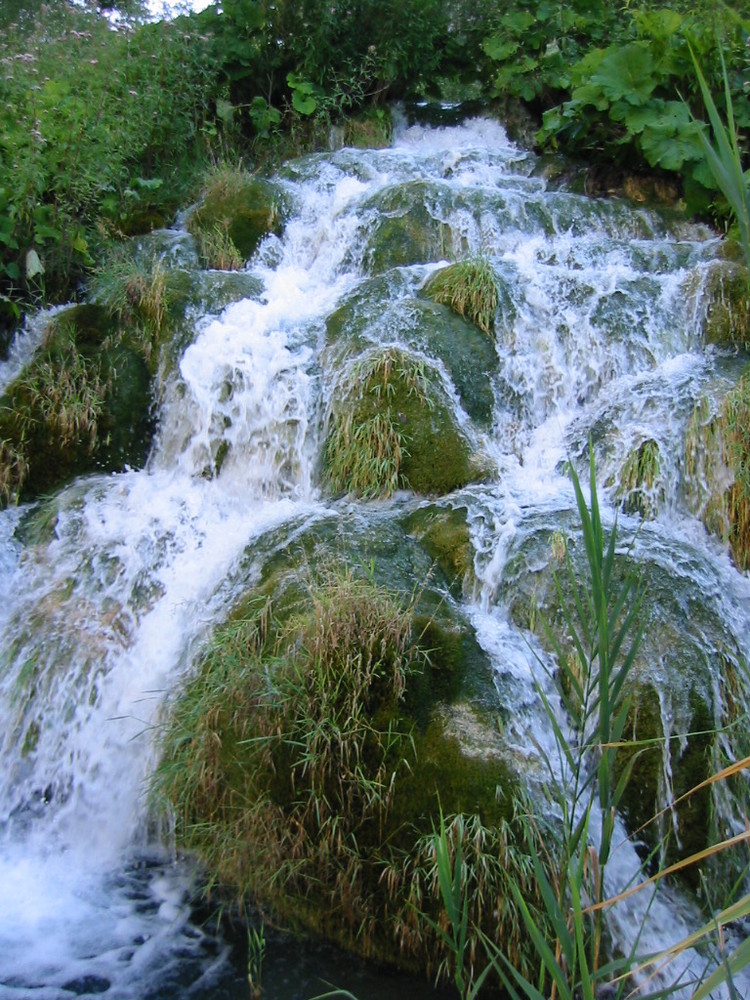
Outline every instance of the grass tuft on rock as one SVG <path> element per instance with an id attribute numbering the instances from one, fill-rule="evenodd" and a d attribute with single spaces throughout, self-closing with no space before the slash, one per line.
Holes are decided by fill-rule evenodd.
<path id="1" fill-rule="evenodd" d="M 445 494 L 471 481 L 479 471 L 470 454 L 467 442 L 459 432 L 447 401 L 443 401 L 424 361 L 395 348 L 389 348 L 364 358 L 353 366 L 336 395 L 323 452 L 323 475 L 334 492 L 353 493 L 367 499 L 389 497 L 399 488 L 409 488 L 423 494 Z"/>
<path id="2" fill-rule="evenodd" d="M 729 543 L 733 561 L 742 572 L 750 568 L 750 373 L 746 372 L 726 396 L 718 413 L 712 411 L 706 399 L 699 401 L 687 428 L 685 446 L 686 487 L 689 501 L 708 529 Z"/>
<path id="3" fill-rule="evenodd" d="M 425 287 L 425 293 L 437 303 L 447 305 L 451 310 L 472 322 L 483 332 L 490 336 L 494 333 L 496 313 L 499 301 L 498 287 L 493 268 L 487 258 L 480 256 L 475 256 L 440 269 L 429 279 Z"/>
<path id="4" fill-rule="evenodd" d="M 660 482 L 661 464 L 661 456 L 658 444 L 652 439 L 648 439 L 629 452 L 620 472 L 617 493 L 622 502 L 623 508 L 627 513 L 637 513 L 646 519 L 654 518 L 665 495 Z"/>
<path id="5" fill-rule="evenodd" d="M 746 373 L 725 399 L 720 418 L 720 425 L 727 463 L 734 474 L 734 481 L 725 496 L 730 525 L 729 541 L 733 557 L 738 567 L 745 572 L 750 566 L 750 374 Z"/>
<path id="6" fill-rule="evenodd" d="M 193 677 L 172 707 L 161 737 L 161 760 L 153 781 L 153 796 L 174 815 L 178 844 L 199 854 L 213 888 L 267 908 L 277 919 L 300 926 L 367 956 L 389 960 L 406 968 L 439 970 L 447 959 L 442 937 L 419 913 L 441 916 L 429 839 L 442 806 L 454 824 L 452 837 L 463 839 L 472 933 L 471 947 L 480 955 L 479 930 L 503 937 L 521 954 L 520 920 L 508 888 L 509 870 L 520 880 L 528 876 L 528 863 L 515 848 L 510 803 L 514 785 L 503 762 L 465 756 L 435 715 L 421 728 L 406 711 L 408 685 L 430 674 L 430 655 L 414 596 L 406 600 L 374 582 L 371 576 L 333 569 L 305 579 L 305 589 L 275 617 L 270 603 L 245 601 L 243 617 L 218 628 Z M 506 797 L 498 800 L 497 785 L 503 785 Z"/>
<path id="7" fill-rule="evenodd" d="M 239 269 L 252 255 L 261 239 L 269 233 L 281 231 L 281 193 L 270 183 L 248 173 L 240 164 L 220 163 L 211 168 L 206 174 L 203 199 L 188 219 L 188 229 L 197 239 L 200 256 L 208 267 L 218 269 Z"/>

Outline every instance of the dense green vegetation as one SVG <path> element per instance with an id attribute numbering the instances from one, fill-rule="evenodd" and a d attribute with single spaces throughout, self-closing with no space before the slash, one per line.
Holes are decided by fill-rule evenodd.
<path id="1" fill-rule="evenodd" d="M 231 0 L 170 22 L 148 23 L 137 0 L 116 4 L 4 4 L 2 12 L 0 106 L 0 323 L 8 331 L 29 307 L 75 298 L 106 242 L 159 225 L 198 190 L 196 180 L 208 164 L 228 157 L 254 168 L 269 158 L 327 142 L 330 124 L 362 114 L 386 132 L 385 101 L 395 98 L 471 98 L 523 104 L 537 118 L 539 145 L 582 156 L 608 173 L 652 171 L 675 176 L 690 211 L 732 219 L 726 191 L 710 168 L 702 135 L 707 108 L 694 61 L 702 68 L 709 94 L 723 95 L 722 53 L 741 159 L 748 152 L 742 131 L 750 122 L 750 97 L 745 89 L 750 11 L 747 1 L 614 5 L 598 0 L 517 0 L 476 5 L 457 0 L 350 1 Z M 217 254 L 235 265 L 232 247 L 221 244 Z M 114 22 L 103 14 L 115 6 L 121 16 Z"/>

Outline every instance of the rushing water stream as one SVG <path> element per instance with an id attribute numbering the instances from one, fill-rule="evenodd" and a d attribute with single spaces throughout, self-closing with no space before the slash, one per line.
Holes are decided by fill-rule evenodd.
<path id="1" fill-rule="evenodd" d="M 357 503 L 325 497 L 318 487 L 322 436 L 336 380 L 326 345 L 326 319 L 345 304 L 364 341 L 422 352 L 442 378 L 462 429 L 493 470 L 492 476 L 441 502 L 466 507 L 475 554 L 473 591 L 465 593 L 466 612 L 494 665 L 498 702 L 508 711 L 505 738 L 518 756 L 534 757 L 530 736 L 544 742 L 544 720 L 534 691 L 535 643 L 515 612 L 534 589 L 533 573 L 548 564 L 550 532 L 576 533 L 574 497 L 563 461 L 582 458 L 592 437 L 609 525 L 620 502 L 614 485 L 630 450 L 650 439 L 662 457 L 651 520 L 620 514 L 623 537 L 649 572 L 649 657 L 664 686 L 660 707 L 670 732 L 682 733 L 691 721 L 676 678 L 696 660 L 706 665 L 705 685 L 720 696 L 719 651 L 742 673 L 750 653 L 750 583 L 687 507 L 684 480 L 685 433 L 696 399 L 736 380 L 740 361 L 703 346 L 701 278 L 719 253 L 719 241 L 685 221 L 615 200 L 594 200 L 550 186 L 536 157 L 515 147 L 498 124 L 477 119 L 455 128 L 400 127 L 391 149 L 320 154 L 288 165 L 278 178 L 292 205 L 282 237 L 268 236 L 247 269 L 247 297 L 196 321 L 194 337 L 163 384 L 157 436 L 147 469 L 79 479 L 59 493 L 47 531 L 23 531 L 29 511 L 18 507 L 0 512 L 0 563 L 4 595 L 0 608 L 0 997 L 54 999 L 76 995 L 118 998 L 243 996 L 224 943 L 192 920 L 190 870 L 172 859 L 147 820 L 144 787 L 154 763 L 153 735 L 163 700 L 189 671 L 196 650 L 276 545 L 288 547 L 309 526 L 401 517 L 424 501 L 405 492 L 386 502 Z M 372 232 L 397 202 L 402 213 L 423 211 L 450 234 L 444 256 L 480 250 L 489 256 L 502 287 L 495 372 L 487 375 L 491 395 L 487 421 L 470 418 L 444 364 L 421 341 L 409 309 L 439 257 L 374 276 Z M 694 920 L 690 903 L 664 895 L 650 947 L 676 939 Z M 39 340 L 33 330 L 20 337 L 10 360 L 0 366 L 0 384 L 7 384 Z M 183 231 L 158 235 L 181 267 L 193 259 Z M 266 974 L 266 997 L 291 998 L 301 987 Z"/>

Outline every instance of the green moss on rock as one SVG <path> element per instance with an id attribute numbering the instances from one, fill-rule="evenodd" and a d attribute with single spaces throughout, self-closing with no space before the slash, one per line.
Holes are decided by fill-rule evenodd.
<path id="1" fill-rule="evenodd" d="M 499 370 L 500 362 L 494 343 L 474 325 L 444 306 L 425 298 L 414 298 L 405 294 L 406 286 L 394 273 L 370 280 L 328 318 L 326 328 L 327 340 L 330 345 L 360 352 L 386 338 L 395 338 L 441 364 L 447 372 L 466 412 L 476 424 L 484 428 L 491 425 L 495 404 L 493 378 Z"/>
<path id="2" fill-rule="evenodd" d="M 423 719 L 409 714 L 410 687 L 424 682 L 437 633 L 427 632 L 414 614 L 415 606 L 365 577 L 339 571 L 308 580 L 304 597 L 277 618 L 266 609 L 252 618 L 236 619 L 216 632 L 195 676 L 172 706 L 161 744 L 162 758 L 155 779 L 155 790 L 175 813 L 179 845 L 197 852 L 208 868 L 212 882 L 243 898 L 249 896 L 280 918 L 364 954 L 411 968 L 434 968 L 445 955 L 440 936 L 423 920 L 415 932 L 415 892 L 429 913 L 440 907 L 437 886 L 429 881 L 426 842 L 442 809 L 453 825 L 463 847 L 485 859 L 466 875 L 473 937 L 478 927 L 520 952 L 519 925 L 481 900 L 509 897 L 509 871 L 523 881 L 526 875 L 509 826 L 514 781 L 501 761 L 468 756 L 435 713 Z"/>
<path id="3" fill-rule="evenodd" d="M 707 343 L 723 346 L 727 345 L 750 348 L 750 276 L 744 265 L 723 261 L 718 261 L 711 265 L 705 280 L 704 294 L 707 298 L 706 316 L 704 328 L 704 338 Z"/>
<path id="4" fill-rule="evenodd" d="M 390 188 L 376 196 L 370 207 L 373 215 L 373 223 L 369 231 L 364 258 L 367 271 L 374 276 L 392 268 L 436 261 L 453 257 L 462 250 L 449 226 L 429 210 L 434 195 L 429 185 L 419 180 Z"/>
<path id="5" fill-rule="evenodd" d="M 400 488 L 409 488 L 425 495 L 443 495 L 478 478 L 481 470 L 466 440 L 459 430 L 449 406 L 433 382 L 425 364 L 392 347 L 384 352 L 367 357 L 355 366 L 335 403 L 324 448 L 323 463 L 324 475 L 334 492 L 350 492 L 366 497 L 388 496 Z"/>
<path id="6" fill-rule="evenodd" d="M 416 537 L 427 552 L 435 561 L 447 578 L 456 584 L 460 593 L 472 578 L 474 566 L 474 550 L 467 521 L 467 511 L 465 507 L 448 508 L 426 507 L 415 512 L 406 523 L 407 530 Z"/>
<path id="7" fill-rule="evenodd" d="M 686 492 L 691 509 L 702 518 L 707 529 L 728 542 L 734 562 L 742 572 L 750 568 L 750 377 L 746 373 L 726 395 L 718 411 L 713 409 L 707 399 L 699 400 L 687 429 L 685 442 Z"/>
<path id="8" fill-rule="evenodd" d="M 654 519 L 664 501 L 664 486 L 661 476 L 661 456 L 658 443 L 652 439 L 646 439 L 637 447 L 630 450 L 620 471 L 616 492 L 616 496 L 621 502 L 623 510 L 631 514 L 636 513 L 647 519 Z"/>
<path id="9" fill-rule="evenodd" d="M 209 267 L 223 267 L 233 268 L 239 266 L 231 252 L 234 247 L 242 262 L 251 257 L 261 239 L 269 233 L 280 233 L 282 226 L 282 196 L 280 190 L 270 182 L 253 176 L 240 168 L 218 167 L 209 178 L 203 199 L 189 218 L 188 227 L 198 240 L 201 254 Z"/>
<path id="10" fill-rule="evenodd" d="M 0 403 L 0 488 L 3 500 L 28 499 L 55 488 L 78 474 L 96 469 L 119 470 L 126 464 L 136 466 L 145 461 L 153 431 L 153 420 L 150 410 L 150 374 L 140 342 L 134 343 L 118 329 L 107 309 L 90 305 L 75 307 L 57 315 L 49 326 L 43 345 L 21 374 L 9 385 Z"/>

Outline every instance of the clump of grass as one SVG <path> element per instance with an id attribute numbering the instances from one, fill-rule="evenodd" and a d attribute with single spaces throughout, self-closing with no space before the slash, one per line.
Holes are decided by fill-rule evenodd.
<path id="1" fill-rule="evenodd" d="M 486 257 L 477 256 L 453 264 L 438 271 L 429 279 L 425 287 L 426 294 L 436 302 L 447 305 L 450 309 L 474 323 L 480 330 L 489 335 L 494 333 L 495 315 L 498 307 L 499 297 L 497 283 L 493 269 Z"/>
<path id="2" fill-rule="evenodd" d="M 324 451 L 324 473 L 334 491 L 354 493 L 364 498 L 387 497 L 406 484 L 401 467 L 408 452 L 403 416 L 394 404 L 397 391 L 420 406 L 430 406 L 428 375 L 424 363 L 392 348 L 365 359 L 353 367 L 342 395 L 334 409 Z"/>
<path id="3" fill-rule="evenodd" d="M 17 502 L 24 482 L 29 470 L 29 461 L 23 450 L 16 447 L 12 441 L 4 439 L 0 441 L 0 502 L 5 505 Z"/>
<path id="4" fill-rule="evenodd" d="M 452 978 L 462 998 L 475 996 L 489 970 L 482 943 L 484 935 L 503 942 L 510 960 L 519 968 L 530 974 L 528 941 L 521 914 L 510 887 L 514 884 L 521 886 L 530 907 L 543 925 L 544 921 L 530 857 L 519 844 L 517 833 L 506 820 L 488 826 L 477 814 L 444 815 L 440 812 L 438 828 L 418 839 L 405 864 L 386 868 L 384 876 L 392 893 L 405 892 L 409 903 L 395 919 L 395 932 L 407 948 L 424 941 L 426 927 L 431 930 L 429 963 L 436 980 Z"/>
<path id="5" fill-rule="evenodd" d="M 216 223 L 213 227 L 198 234 L 199 254 L 205 266 L 210 269 L 221 270 L 240 270 L 244 265 L 243 258 L 233 241 L 226 227 L 220 223 Z"/>
<path id="6" fill-rule="evenodd" d="M 398 961 L 411 968 L 450 969 L 442 937 L 414 908 L 441 920 L 430 833 L 432 815 L 437 813 L 435 743 L 421 770 L 418 759 L 424 739 L 405 709 L 412 680 L 421 692 L 422 674 L 431 669 L 415 595 L 405 601 L 366 577 L 347 571 L 329 571 L 307 579 L 306 590 L 276 615 L 268 603 L 217 631 L 195 677 L 173 708 L 161 741 L 162 758 L 154 779 L 154 792 L 175 815 L 178 843 L 199 853 L 215 886 L 265 906 L 279 918 L 295 922 L 363 954 Z M 451 743 L 439 786 L 451 810 L 451 836 L 469 862 L 465 875 L 473 908 L 472 947 L 476 953 L 481 928 L 505 933 L 504 920 L 512 903 L 507 889 L 508 865 L 525 863 L 512 852 L 510 828 L 496 822 L 503 813 L 494 793 L 503 766 L 456 757 Z M 489 814 L 458 819 L 455 764 L 469 774 L 467 782 L 481 783 Z"/>
<path id="7" fill-rule="evenodd" d="M 15 389 L 26 398 L 29 412 L 42 421 L 53 439 L 65 448 L 88 438 L 88 452 L 93 452 L 97 445 L 99 422 L 105 410 L 106 397 L 110 387 L 110 381 L 103 378 L 100 365 L 87 360 L 71 342 L 65 351 L 57 355 L 44 354 L 29 365 L 15 383 Z"/>
<path id="8" fill-rule="evenodd" d="M 268 233 L 278 231 L 281 223 L 280 192 L 269 183 L 254 176 L 244 169 L 241 163 L 221 162 L 211 167 L 204 177 L 204 190 L 202 200 L 188 218 L 188 229 L 197 239 L 201 256 L 210 268 L 237 269 L 252 255 L 260 239 Z"/>
<path id="9" fill-rule="evenodd" d="M 744 571 L 750 567 L 750 375 L 745 374 L 725 399 L 720 418 L 720 426 L 727 464 L 734 474 L 734 481 L 725 495 L 726 506 L 730 525 L 729 541 L 733 557 L 738 567 Z"/>
<path id="10" fill-rule="evenodd" d="M 685 455 L 686 478 L 692 494 L 697 494 L 698 512 L 707 528 L 729 544 L 733 559 L 740 570 L 745 571 L 750 567 L 750 376 L 746 373 L 726 396 L 719 412 L 714 414 L 705 398 L 697 404 L 686 432 Z"/>
<path id="11" fill-rule="evenodd" d="M 163 741 L 165 759 L 157 775 L 157 788 L 177 807 L 182 836 L 203 855 L 220 880 L 237 888 L 240 894 L 268 890 L 278 881 L 304 895 L 310 892 L 323 870 L 332 879 L 339 906 L 348 890 L 339 868 L 355 876 L 352 863 L 359 834 L 369 841 L 382 824 L 397 773 L 408 753 L 408 736 L 388 721 L 401 699 L 409 670 L 420 669 L 425 661 L 412 636 L 413 607 L 404 606 L 372 582 L 346 573 L 311 583 L 307 600 L 295 607 L 283 623 L 272 622 L 268 614 L 233 623 L 219 630 Z"/>
<path id="12" fill-rule="evenodd" d="M 137 259 L 118 246 L 111 251 L 97 273 L 94 290 L 93 300 L 101 304 L 123 324 L 144 323 L 155 337 L 162 332 L 166 322 L 172 294 L 169 284 L 167 270 L 160 258 Z"/>
<path id="13" fill-rule="evenodd" d="M 630 451 L 620 473 L 617 493 L 623 502 L 624 509 L 629 512 L 637 512 L 646 518 L 652 518 L 658 509 L 661 492 L 658 487 L 661 468 L 661 456 L 658 444 L 652 439 L 647 439 L 638 447 Z"/>

